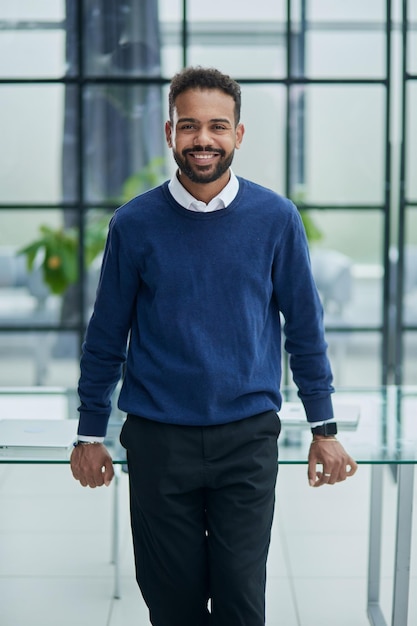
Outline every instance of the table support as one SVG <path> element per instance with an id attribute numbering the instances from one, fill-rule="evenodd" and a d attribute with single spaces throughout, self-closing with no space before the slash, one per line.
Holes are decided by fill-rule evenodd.
<path id="1" fill-rule="evenodd" d="M 396 540 L 395 549 L 395 564 L 391 626 L 407 626 L 409 599 L 409 588 L 412 524 L 413 502 L 414 470 L 414 464 L 398 463 Z M 371 494 L 368 575 L 368 602 L 367 609 L 369 621 L 372 626 L 388 626 L 379 604 L 382 526 L 383 480 L 384 465 L 374 464 L 371 471 Z"/>
<path id="2" fill-rule="evenodd" d="M 113 597 L 119 600 L 121 596 L 120 591 L 120 543 L 119 520 L 119 486 L 121 469 L 119 465 L 114 465 L 113 494 L 113 517 L 112 540 L 112 548 L 111 561 L 114 566 L 114 590 Z"/>
<path id="3" fill-rule="evenodd" d="M 386 626 L 386 622 L 379 605 L 380 577 L 381 558 L 382 524 L 383 483 L 383 474 L 384 466 L 379 464 L 375 464 L 371 466 L 371 489 L 370 512 L 369 539 L 368 574 L 368 596 L 367 611 L 369 620 L 372 626 Z"/>
<path id="4" fill-rule="evenodd" d="M 394 589 L 393 596 L 392 619 L 392 626 L 407 626 L 409 599 L 410 567 L 411 551 L 412 527 L 413 501 L 414 465 L 409 464 L 399 464 L 398 469 L 397 513 L 396 534 Z"/>

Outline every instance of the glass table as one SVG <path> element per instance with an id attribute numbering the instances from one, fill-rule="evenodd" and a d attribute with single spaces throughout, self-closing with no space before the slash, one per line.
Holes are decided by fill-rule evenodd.
<path id="1" fill-rule="evenodd" d="M 407 626 L 409 595 L 413 497 L 414 487 L 414 468 L 417 463 L 417 387 L 389 387 L 369 389 L 338 389 L 334 397 L 335 414 L 339 424 L 340 440 L 358 464 L 371 465 L 370 523 L 369 528 L 367 608 L 369 622 L 374 626 Z M 32 388 L 0 388 L 0 419 L 10 418 L 53 419 L 73 419 L 76 426 L 78 398 L 74 389 L 36 387 Z M 380 607 L 383 489 L 383 468 L 388 465 L 392 468 L 396 478 L 397 494 L 396 539 L 391 622 L 387 622 Z M 125 416 L 115 408 L 110 420 L 108 432 L 105 442 L 112 455 L 115 466 L 112 547 L 112 555 L 115 568 L 114 595 L 120 598 L 118 501 L 120 475 L 126 460 L 124 451 L 117 439 Z M 279 444 L 279 461 L 281 465 L 306 464 L 311 435 L 306 419 L 294 419 L 283 410 L 282 416 L 283 426 Z M 63 450 L 60 455 L 30 450 L 10 451 L 0 448 L 0 463 L 52 464 L 69 462 L 70 449 Z M 284 389 L 284 407 L 294 406 L 300 408 L 295 389 Z M 344 417 L 359 414 L 357 422 Z"/>

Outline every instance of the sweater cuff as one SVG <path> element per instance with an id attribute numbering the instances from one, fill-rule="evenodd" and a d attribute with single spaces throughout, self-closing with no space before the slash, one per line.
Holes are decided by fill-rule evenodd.
<path id="1" fill-rule="evenodd" d="M 334 419 L 332 400 L 330 395 L 323 398 L 315 399 L 311 399 L 301 398 L 306 413 L 307 419 L 309 423 L 320 422 L 326 421 Z"/>
<path id="2" fill-rule="evenodd" d="M 77 434 L 79 438 L 91 438 L 97 441 L 104 440 L 106 435 L 109 416 L 105 414 L 92 414 L 84 411 L 80 411 L 80 415 Z"/>

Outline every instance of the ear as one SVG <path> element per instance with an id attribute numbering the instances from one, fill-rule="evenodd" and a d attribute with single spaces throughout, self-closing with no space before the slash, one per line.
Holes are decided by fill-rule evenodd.
<path id="1" fill-rule="evenodd" d="M 166 141 L 169 148 L 173 147 L 172 146 L 172 126 L 170 121 L 168 119 L 165 124 L 165 131 Z"/>
<path id="2" fill-rule="evenodd" d="M 235 145 L 236 149 L 239 149 L 242 142 L 245 131 L 244 125 L 241 123 L 239 123 L 236 128 L 235 134 L 236 136 Z"/>

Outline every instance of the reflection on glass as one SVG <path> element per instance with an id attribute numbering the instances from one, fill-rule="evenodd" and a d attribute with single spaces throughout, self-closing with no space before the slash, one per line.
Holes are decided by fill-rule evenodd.
<path id="1" fill-rule="evenodd" d="M 407 200 L 417 201 L 417 178 L 415 174 L 417 166 L 417 81 L 407 83 L 406 99 L 407 114 L 405 134 L 406 138 L 406 182 L 405 191 Z"/>
<path id="2" fill-rule="evenodd" d="M 380 266 L 376 265 L 354 263 L 351 257 L 331 248 L 314 248 L 311 253 L 313 273 L 323 302 L 326 327 L 344 327 L 367 326 L 379 328 L 382 318 L 382 310 L 383 278 Z"/>
<path id="3" fill-rule="evenodd" d="M 326 335 L 329 357 L 331 362 L 335 388 L 347 387 L 364 388 L 381 384 L 382 370 L 380 355 L 381 351 L 381 338 L 379 333 L 356 332 L 333 332 L 329 328 Z"/>
<path id="4" fill-rule="evenodd" d="M 368 272 L 371 276 L 378 277 L 382 274 L 383 256 L 383 213 L 377 210 L 328 210 L 324 211 L 314 210 L 308 212 L 318 231 L 317 238 L 310 243 L 312 251 L 318 248 L 332 249 L 337 250 L 350 258 L 356 264 L 369 268 Z"/>
<path id="5" fill-rule="evenodd" d="M 415 385 L 417 378 L 417 320 L 414 323 L 415 328 L 413 332 L 405 332 L 403 339 L 403 351 L 404 355 L 403 374 L 403 385 Z"/>
<path id="6" fill-rule="evenodd" d="M 216 37 L 209 43 L 199 42 L 199 36 L 190 37 L 191 43 L 189 49 L 189 65 L 213 66 L 236 78 L 284 78 L 286 74 L 286 47 L 285 38 L 282 34 L 273 36 L 274 43 L 265 43 L 265 37 L 254 35 L 247 35 L 245 44 L 241 42 L 241 38 L 237 37 L 237 43 L 232 35 L 228 34 L 227 38 L 229 42 L 225 45 L 224 41 L 220 44 L 216 43 Z"/>
<path id="7" fill-rule="evenodd" d="M 36 385 L 69 387 L 76 388 L 79 372 L 79 342 L 76 334 L 71 332 L 0 332 L 0 378 L 4 387 L 12 386 L 23 387 Z"/>
<path id="8" fill-rule="evenodd" d="M 351 0 L 348 2 L 334 2 L 334 0 L 308 0 L 307 5 L 308 19 L 315 21 L 333 21 L 344 22 L 354 20 L 360 22 L 371 21 L 380 22 L 385 20 L 386 6 L 385 0 L 378 0 L 371 2 L 363 2 L 363 0 Z M 301 0 L 297 0 L 293 3 L 297 5 L 301 4 Z"/>
<path id="9" fill-rule="evenodd" d="M 417 32 L 414 30 L 408 33 L 408 48 L 407 67 L 407 71 L 412 74 L 417 75 Z"/>
<path id="10" fill-rule="evenodd" d="M 85 14 L 84 12 L 86 55 L 85 62 L 87 74 L 110 76 L 158 76 L 160 72 L 160 38 L 158 8 L 158 3 L 153 0 L 119 0 L 119 2 L 102 5 L 95 3 L 85 3 Z"/>
<path id="11" fill-rule="evenodd" d="M 382 322 L 383 288 L 383 222 L 382 213 L 375 211 L 358 211 L 309 211 L 308 215 L 316 227 L 318 235 L 316 240 L 310 241 L 310 250 L 313 272 L 324 306 L 326 327 L 353 327 L 364 326 L 378 328 Z"/>
<path id="12" fill-rule="evenodd" d="M 84 134 L 86 186 L 86 194 L 88 201 L 106 201 L 118 204 L 159 183 L 164 176 L 164 156 L 165 152 L 164 121 L 162 114 L 161 89 L 158 85 L 152 86 L 109 86 L 89 87 L 85 92 L 85 119 Z"/>
<path id="13" fill-rule="evenodd" d="M 209 5 L 193 0 L 188 3 L 188 61 L 192 65 L 214 66 L 236 78 L 255 77 L 284 78 L 286 70 L 286 7 L 284 3 L 265 1 L 254 3 L 241 3 L 236 0 L 225 3 L 221 0 L 216 0 Z"/>
<path id="14" fill-rule="evenodd" d="M 404 266 L 403 289 L 403 320 L 405 325 L 417 327 L 417 231 L 414 227 L 414 231 L 410 229 L 410 235 L 414 234 L 414 243 L 406 243 L 404 250 Z M 409 220 L 415 224 L 416 220 Z"/>
<path id="15" fill-rule="evenodd" d="M 15 30 L 9 29 L 0 31 L 0 75 L 5 78 L 49 78 L 62 77 L 66 72 L 65 47 L 65 32 L 61 24 L 56 26 L 56 30 L 45 30 L 41 27 L 34 32 L 29 30 Z"/>
<path id="16" fill-rule="evenodd" d="M 180 71 L 183 65 L 183 54 L 181 46 L 179 42 L 176 44 L 162 46 L 164 47 L 161 50 L 161 73 L 166 77 L 170 78 L 174 76 L 174 74 Z"/>
<path id="17" fill-rule="evenodd" d="M 251 2 L 244 3 L 239 0 L 229 0 L 225 3 L 224 0 L 213 0 L 209 3 L 202 3 L 201 0 L 188 0 L 187 4 L 188 18 L 191 22 L 199 20 L 203 22 L 217 21 L 221 25 L 226 22 L 230 24 L 237 24 L 239 29 L 246 30 L 248 25 L 253 26 L 254 23 L 259 22 L 284 21 L 286 13 L 286 7 L 284 2 L 275 2 L 275 0 L 259 0 L 255 3 Z"/>
<path id="18" fill-rule="evenodd" d="M 330 32 L 323 31 L 319 29 L 307 32 L 306 41 L 306 75 L 311 78 L 335 77 L 339 78 L 383 78 L 386 72 L 385 61 L 386 36 L 382 26 L 380 33 L 368 32 L 342 31 L 338 30 Z"/>
<path id="19" fill-rule="evenodd" d="M 286 101 L 285 87 L 281 85 L 242 85 L 242 112 L 241 119 L 246 129 L 241 148 L 236 151 L 233 168 L 237 174 L 259 183 L 283 194 L 285 189 L 285 123 Z"/>
<path id="20" fill-rule="evenodd" d="M 56 281 L 52 275 L 59 276 L 62 269 L 61 258 L 66 252 L 61 245 L 63 219 L 60 210 L 40 210 L 15 211 L 2 210 L 1 215 L 3 232 L 6 236 L 0 243 L 0 325 L 12 328 L 23 326 L 39 327 L 60 324 L 61 293 L 55 289 Z M 57 234 L 57 246 L 53 245 L 52 232 Z"/>
<path id="21" fill-rule="evenodd" d="M 6 225 L 14 234 L 13 244 L 0 245 L 0 285 L 3 289 L 1 310 L 4 315 L 0 325 L 14 327 L 55 325 L 71 327 L 80 323 L 81 319 L 80 313 L 79 258 L 80 239 L 79 230 L 79 212 L 72 210 L 58 211 L 24 211 L 25 219 L 15 211 L 3 211 L 2 216 Z M 102 254 L 107 236 L 108 226 L 112 211 L 108 210 L 92 209 L 86 213 L 84 220 L 84 249 L 85 279 L 84 302 L 86 313 L 89 317 L 94 302 Z"/>
<path id="22" fill-rule="evenodd" d="M 0 170 L 0 203 L 6 203 L 46 203 L 51 204 L 61 201 L 61 163 L 62 157 L 64 98 L 65 86 L 61 85 L 4 85 L 0 87 L 0 98 L 1 102 L 0 131 L 3 158 Z M 67 172 L 67 176 L 72 176 L 73 172 Z"/>
<path id="23" fill-rule="evenodd" d="M 307 203 L 373 203 L 382 204 L 384 196 L 384 139 L 385 92 L 383 88 L 378 86 L 347 86 L 333 85 L 331 86 L 312 86 L 305 89 L 304 142 L 306 152 L 305 169 L 305 190 Z"/>
<path id="24" fill-rule="evenodd" d="M 25 255 L 19 253 L 19 248 L 15 246 L 0 245 L 0 292 L 1 296 L 0 319 L 0 325 L 12 328 L 21 325 L 28 325 L 36 327 L 48 325 L 57 322 L 59 304 L 55 298 L 50 298 L 51 293 L 44 281 L 40 265 L 35 266 L 32 271 L 28 271 Z"/>

